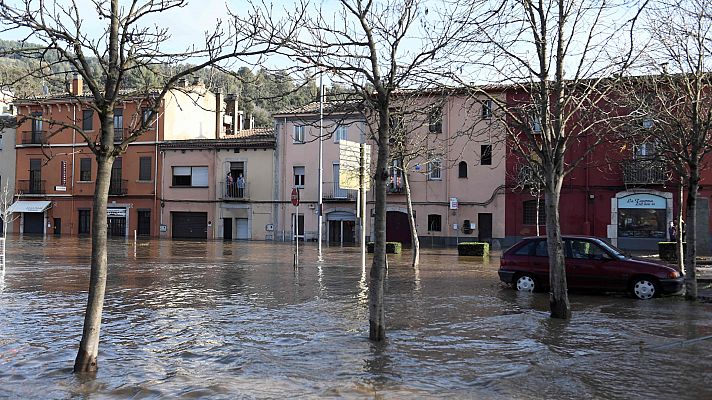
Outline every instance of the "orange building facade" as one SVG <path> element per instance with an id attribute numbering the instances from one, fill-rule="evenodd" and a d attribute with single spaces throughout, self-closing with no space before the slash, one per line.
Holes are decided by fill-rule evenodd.
<path id="1" fill-rule="evenodd" d="M 87 137 L 96 138 L 100 132 L 99 117 L 86 104 L 92 98 L 83 96 L 75 79 L 72 95 L 48 96 L 15 101 L 18 116 L 31 117 L 17 126 L 16 145 L 16 169 L 15 202 L 12 207 L 14 213 L 22 215 L 15 220 L 14 231 L 23 234 L 90 235 L 97 164 L 81 133 L 69 126 L 78 127 Z M 136 141 L 128 145 L 126 152 L 114 162 L 111 175 L 108 210 L 108 231 L 110 236 L 131 237 L 135 234 L 142 236 L 159 236 L 160 219 L 161 159 L 158 152 L 158 143 L 167 139 L 216 138 L 216 97 L 199 84 L 196 96 L 191 97 L 189 90 L 172 93 L 161 102 L 158 116 L 149 129 Z M 143 118 L 144 109 L 140 98 L 126 97 L 126 101 L 116 104 L 114 120 L 116 143 L 127 137 Z"/>

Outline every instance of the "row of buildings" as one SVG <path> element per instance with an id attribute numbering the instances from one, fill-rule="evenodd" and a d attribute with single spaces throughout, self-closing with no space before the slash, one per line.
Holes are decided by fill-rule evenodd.
<path id="1" fill-rule="evenodd" d="M 340 188 L 339 143 L 343 140 L 370 144 L 371 128 L 361 113 L 328 106 L 321 118 L 318 102 L 274 114 L 274 128 L 254 129 L 249 122 L 245 127 L 236 96 L 209 92 L 199 81 L 166 96 L 150 129 L 113 164 L 108 211 L 109 235 L 126 237 L 139 236 L 181 239 L 307 240 L 317 239 L 319 202 L 319 130 L 323 125 L 322 188 L 323 240 L 333 244 L 348 244 L 357 242 L 357 191 Z M 387 240 L 410 243 L 402 170 L 408 174 L 420 243 L 426 246 L 452 245 L 464 241 L 489 241 L 506 245 L 521 237 L 544 232 L 544 208 L 534 192 L 520 182 L 520 165 L 507 148 L 502 128 L 492 116 L 497 111 L 489 97 L 506 103 L 513 94 L 506 87 L 494 89 L 479 99 L 457 94 L 450 95 L 417 116 L 407 115 L 405 128 L 424 150 L 403 168 L 396 160 L 388 176 Z M 96 163 L 84 140 L 75 130 L 61 128 L 57 121 L 81 127 L 85 137 L 98 135 L 98 118 L 82 103 L 91 99 L 83 95 L 81 81 L 74 81 L 71 94 L 12 100 L 15 114 L 33 116 L 14 127 L 6 123 L 0 138 L 0 181 L 12 195 L 11 215 L 16 217 L 8 228 L 15 233 L 54 235 L 90 235 Z M 663 167 L 650 162 L 655 145 L 649 143 L 626 148 L 601 145 L 565 180 L 561 201 L 561 224 L 563 233 L 603 236 L 628 249 L 654 248 L 657 242 L 666 238 L 668 225 L 679 204 Z M 128 99 L 116 107 L 114 121 L 117 138 L 123 138 L 144 114 L 140 100 Z M 709 247 L 708 177 L 703 178 L 700 208 L 703 245 Z M 366 233 L 370 237 L 373 214 L 373 191 L 366 195 Z M 298 215 L 289 198 L 293 188 L 300 189 L 301 204 Z"/>

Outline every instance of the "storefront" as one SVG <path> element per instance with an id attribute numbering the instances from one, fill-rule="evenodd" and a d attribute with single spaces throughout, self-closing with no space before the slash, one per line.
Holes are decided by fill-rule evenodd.
<path id="1" fill-rule="evenodd" d="M 641 191 L 633 192 L 628 191 L 618 193 L 611 201 L 611 224 L 609 228 L 609 237 L 613 243 L 624 249 L 637 250 L 647 250 L 657 249 L 658 242 L 667 240 L 667 227 L 672 218 L 672 208 L 673 202 L 671 193 L 651 191 Z"/>
<path id="2" fill-rule="evenodd" d="M 128 208 L 123 206 L 119 207 L 111 206 L 107 208 L 107 233 L 109 236 L 124 237 L 128 237 Z"/>
<path id="3" fill-rule="evenodd" d="M 45 234 L 48 221 L 47 211 L 52 205 L 52 201 L 28 201 L 20 200 L 13 203 L 8 209 L 6 214 L 11 215 L 14 213 L 21 213 L 20 226 L 20 232 L 27 234 Z"/>

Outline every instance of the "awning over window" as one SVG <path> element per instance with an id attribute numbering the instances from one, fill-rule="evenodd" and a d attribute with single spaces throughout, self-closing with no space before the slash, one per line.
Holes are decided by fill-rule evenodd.
<path id="1" fill-rule="evenodd" d="M 40 213 L 46 210 L 51 207 L 51 201 L 17 201 L 8 208 L 8 213 Z"/>

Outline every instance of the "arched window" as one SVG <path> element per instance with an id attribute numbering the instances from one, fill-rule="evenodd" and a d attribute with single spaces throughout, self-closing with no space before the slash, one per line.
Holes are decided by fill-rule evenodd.
<path id="1" fill-rule="evenodd" d="M 467 164 L 465 161 L 461 161 L 459 164 L 459 172 L 458 177 L 461 178 L 467 178 Z"/>

